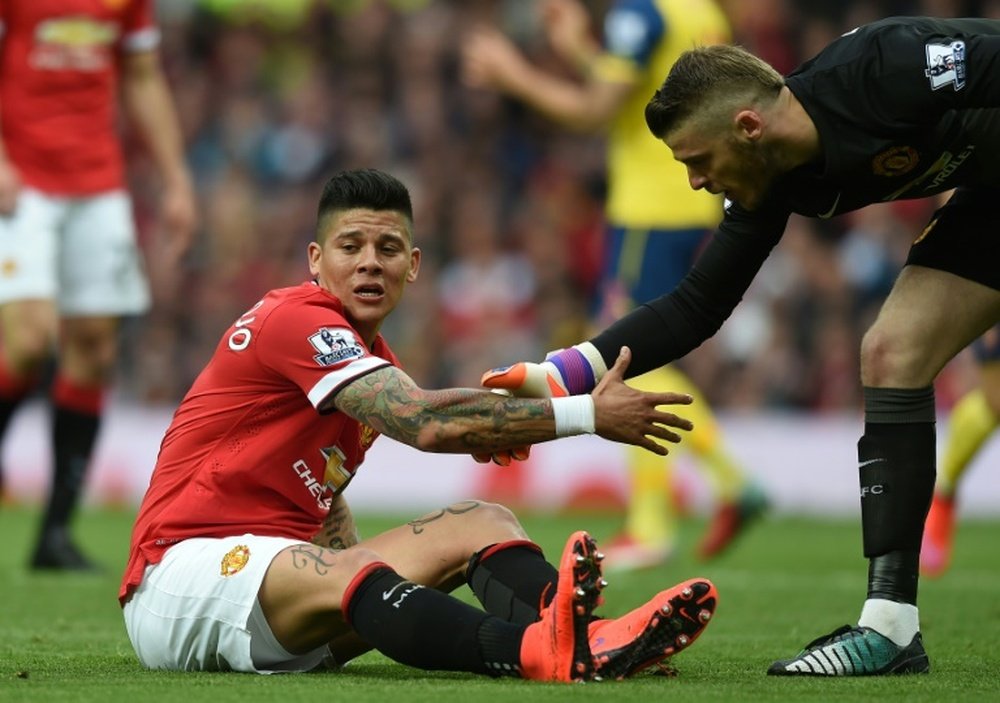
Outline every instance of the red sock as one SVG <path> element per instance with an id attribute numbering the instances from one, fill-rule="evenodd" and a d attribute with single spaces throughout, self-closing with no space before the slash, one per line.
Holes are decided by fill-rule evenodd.
<path id="1" fill-rule="evenodd" d="M 100 415 L 104 402 L 104 385 L 91 386 L 83 385 L 68 379 L 60 373 L 54 379 L 51 393 L 52 401 L 55 407 L 63 408 L 87 415 Z"/>
<path id="2" fill-rule="evenodd" d="M 13 373 L 2 354 L 0 354 L 0 399 L 7 401 L 19 401 L 29 394 L 38 382 L 38 376 L 35 372 L 25 376 L 18 376 Z"/>

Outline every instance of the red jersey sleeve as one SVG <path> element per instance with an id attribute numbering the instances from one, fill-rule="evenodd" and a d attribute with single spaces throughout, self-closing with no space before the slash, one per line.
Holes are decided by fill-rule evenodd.
<path id="1" fill-rule="evenodd" d="M 331 303 L 334 299 L 314 296 L 309 299 L 276 307 L 261 326 L 257 342 L 257 352 L 260 362 L 278 375 L 289 379 L 301 388 L 313 406 L 321 412 L 332 411 L 331 401 L 339 389 L 359 377 L 384 366 L 391 365 L 392 361 L 373 355 L 347 321 Z"/>
<path id="2" fill-rule="evenodd" d="M 152 0 L 133 0 L 126 9 L 123 18 L 123 35 L 121 41 L 122 48 L 127 52 L 137 52 L 150 51 L 158 47 L 160 39 L 160 34 L 155 19 L 155 15 Z"/>

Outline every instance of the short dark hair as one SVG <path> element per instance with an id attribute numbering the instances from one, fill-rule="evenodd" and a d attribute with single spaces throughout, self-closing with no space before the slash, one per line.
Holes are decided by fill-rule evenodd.
<path id="1" fill-rule="evenodd" d="M 320 200 L 317 213 L 317 239 L 321 236 L 325 228 L 325 222 L 332 215 L 342 211 L 357 208 L 394 211 L 405 215 L 411 224 L 413 220 L 412 206 L 409 191 L 402 182 L 390 174 L 374 169 L 357 169 L 343 171 L 335 174 L 326 182 Z"/>
<path id="2" fill-rule="evenodd" d="M 775 100 L 784 85 L 784 77 L 764 61 L 742 48 L 725 44 L 700 47 L 684 52 L 673 65 L 663 83 L 645 106 L 645 120 L 653 135 L 661 139 L 695 115 L 711 120 L 721 108 L 732 107 L 739 101 L 759 102 Z"/>

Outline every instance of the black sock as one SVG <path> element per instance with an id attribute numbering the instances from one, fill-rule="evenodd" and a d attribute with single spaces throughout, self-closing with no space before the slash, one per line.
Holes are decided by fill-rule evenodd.
<path id="1" fill-rule="evenodd" d="M 42 525 L 43 535 L 55 530 L 62 530 L 67 527 L 74 511 L 79 502 L 92 452 L 100 425 L 100 415 L 55 405 L 53 409 L 53 425 L 52 432 L 54 452 L 54 468 L 48 504 Z"/>
<path id="2" fill-rule="evenodd" d="M 529 624 L 538 620 L 541 608 L 547 606 L 554 596 L 558 577 L 558 570 L 546 561 L 541 549 L 534 543 L 527 541 L 512 541 L 493 545 L 473 555 L 467 571 L 467 580 L 472 590 L 486 611 L 507 621 L 519 624 Z"/>
<path id="3" fill-rule="evenodd" d="M 2 446 L 2 441 L 4 437 L 11 418 L 23 401 L 23 395 L 16 397 L 0 397 L 0 446 Z M 3 468 L 0 464 L 0 496 L 3 496 Z"/>
<path id="4" fill-rule="evenodd" d="M 348 589 L 343 609 L 347 620 L 362 639 L 380 652 L 401 663 L 427 670 L 450 670 L 492 675 L 509 674 L 518 675 L 520 663 L 520 648 L 524 627 L 508 623 L 439 591 L 408 581 L 386 565 L 359 575 Z"/>
<path id="5" fill-rule="evenodd" d="M 5 436 L 11 419 L 17 410 L 38 384 L 38 374 L 33 371 L 24 376 L 12 373 L 4 354 L 0 353 L 0 444 Z M 0 498 L 3 494 L 3 467 L 0 465 Z"/>
<path id="6" fill-rule="evenodd" d="M 12 397 L 4 397 L 0 396 L 0 438 L 2 438 L 6 432 L 7 427 L 14 413 L 23 401 L 24 396 Z"/>
<path id="7" fill-rule="evenodd" d="M 858 445 L 864 552 L 869 559 L 868 598 L 877 598 L 916 605 L 920 546 L 925 518 L 932 498 L 936 470 L 935 421 L 933 388 L 918 389 L 895 389 L 865 388 L 865 433 Z"/>

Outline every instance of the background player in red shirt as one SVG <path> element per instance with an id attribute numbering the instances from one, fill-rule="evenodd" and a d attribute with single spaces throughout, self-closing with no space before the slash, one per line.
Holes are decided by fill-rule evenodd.
<path id="1" fill-rule="evenodd" d="M 629 356 L 626 350 L 592 395 L 551 399 L 517 399 L 472 389 L 423 390 L 404 373 L 378 330 L 420 268 L 420 250 L 412 246 L 412 212 L 408 191 L 397 179 L 376 170 L 338 173 L 326 184 L 319 208 L 316 240 L 308 245 L 311 282 L 270 292 L 225 331 L 213 356 L 183 400 L 168 428 L 133 532 L 130 556 L 119 594 L 130 639 L 144 666 L 177 670 L 303 671 L 346 660 L 372 648 L 411 666 L 562 681 L 625 677 L 687 646 L 702 632 L 713 613 L 717 595 L 711 582 L 696 578 L 661 592 L 649 602 L 617 620 L 591 618 L 603 584 L 597 547 L 585 531 L 571 535 L 558 568 L 549 564 L 510 511 L 498 505 L 466 500 L 360 542 L 343 492 L 378 434 L 433 452 L 493 452 L 585 432 L 667 453 L 654 439 L 680 441 L 673 428 L 690 429 L 690 423 L 656 406 L 690 402 L 689 395 L 639 392 L 622 383 Z M 486 612 L 445 594 L 467 582 Z"/>
<path id="2" fill-rule="evenodd" d="M 92 566 L 71 541 L 68 522 L 78 501 L 98 430 L 104 392 L 115 366 L 118 318 L 147 311 L 151 299 L 136 240 L 130 200 L 124 189 L 124 164 L 116 124 L 119 92 L 132 125 L 145 140 L 164 178 L 163 221 L 171 239 L 170 258 L 175 260 L 188 246 L 195 222 L 194 200 L 175 113 L 158 60 L 159 33 L 153 21 L 152 0 L 33 0 L 29 2 L 0 1 L 0 131 L 0 325 L 3 341 L 0 357 L 0 435 L 5 430 L 12 413 L 33 388 L 58 338 L 57 369 L 52 387 L 54 467 L 51 491 L 31 565 L 36 568 L 85 569 Z"/>

